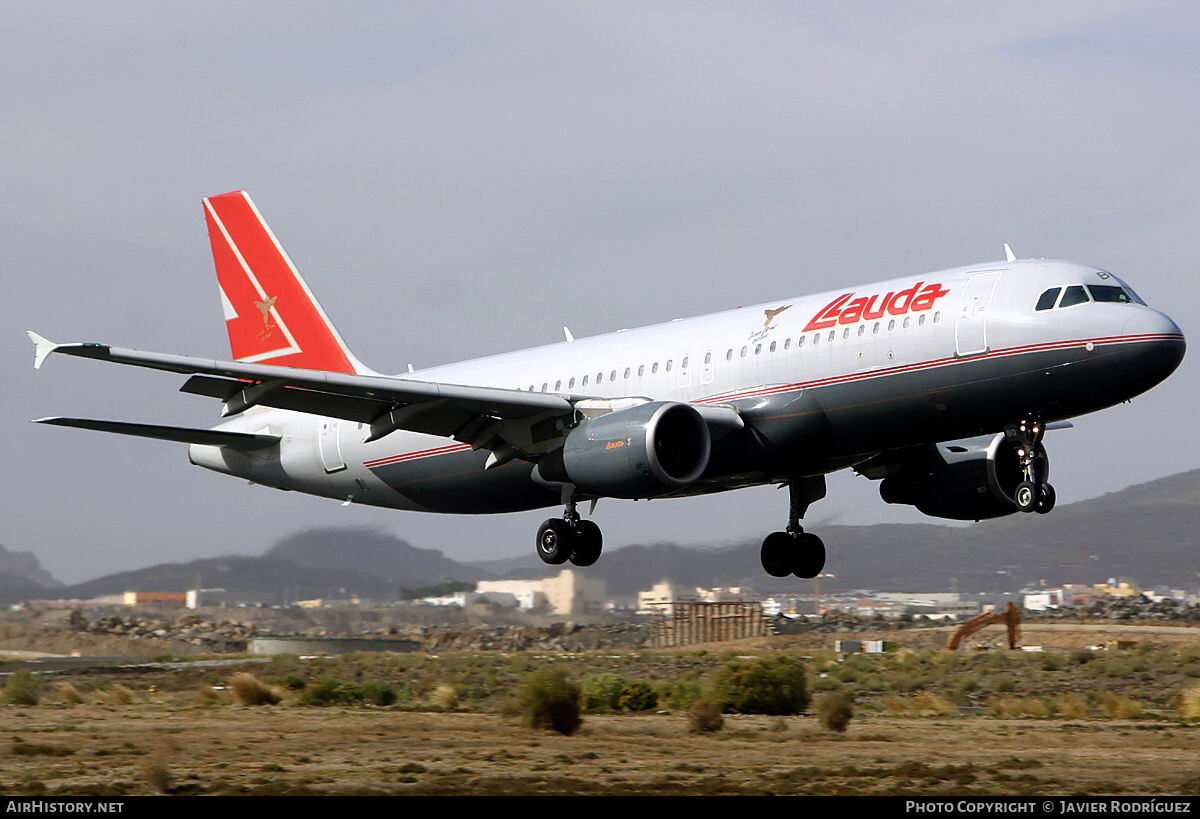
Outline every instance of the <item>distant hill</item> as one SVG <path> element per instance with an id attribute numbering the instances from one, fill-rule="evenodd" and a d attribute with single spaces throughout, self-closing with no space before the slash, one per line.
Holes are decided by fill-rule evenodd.
<path id="1" fill-rule="evenodd" d="M 47 599 L 84 599 L 121 593 L 127 590 L 182 591 L 196 587 L 221 588 L 234 592 L 268 595 L 273 602 L 288 602 L 307 598 L 356 596 L 385 600 L 396 600 L 400 589 L 433 585 L 449 579 L 473 581 L 491 576 L 486 572 L 451 561 L 438 551 L 416 548 L 394 536 L 363 528 L 337 529 L 329 528 L 308 530 L 285 537 L 260 557 L 234 556 L 156 565 L 143 569 L 113 574 L 71 586 L 60 586 L 52 591 L 21 581 L 8 586 L 0 581 L 0 602 L 7 604 L 33 597 Z"/>
<path id="2" fill-rule="evenodd" d="M 344 570 L 349 568 L 379 578 L 404 582 L 407 586 L 436 584 L 446 580 L 474 581 L 491 577 L 491 573 L 451 560 L 438 550 L 416 548 L 396 536 L 368 528 L 330 528 L 310 529 L 285 537 L 267 551 L 263 558 L 289 560 L 301 566 L 319 569 Z"/>
<path id="3" fill-rule="evenodd" d="M 954 583 L 963 592 L 1010 591 L 1043 581 L 1052 586 L 1068 582 L 1100 582 L 1112 577 L 1131 577 L 1144 586 L 1196 587 L 1200 579 L 1200 469 L 1142 484 L 1086 501 L 1060 506 L 1048 515 L 1016 515 L 959 528 L 929 523 L 817 527 L 828 551 L 826 589 L 949 590 Z M 0 602 L 13 602 L 32 597 L 83 598 L 135 589 L 178 591 L 197 585 L 247 592 L 269 592 L 287 599 L 352 594 L 379 599 L 395 599 L 399 588 L 433 585 L 450 579 L 468 581 L 500 576 L 534 578 L 556 574 L 564 567 L 543 565 L 531 552 L 530 557 L 462 565 L 431 549 L 419 549 L 394 536 L 374 530 L 325 528 L 303 531 L 284 538 L 261 557 L 230 557 L 161 565 L 105 577 L 74 586 L 50 589 L 24 575 L 0 579 Z M 812 588 L 811 580 L 770 578 L 762 571 L 758 559 L 759 542 L 769 523 L 750 540 L 732 547 L 708 548 L 667 543 L 637 544 L 609 550 L 595 566 L 583 570 L 588 576 L 605 578 L 612 595 L 631 595 L 663 578 L 704 587 L 748 584 L 763 592 Z M 55 583 L 35 562 L 18 560 L 35 577 Z"/>
<path id="4" fill-rule="evenodd" d="M 35 588 L 55 588 L 63 585 L 41 566 L 36 556 L 28 552 L 12 552 L 0 543 L 0 588 L 30 587 Z"/>
<path id="5" fill-rule="evenodd" d="M 824 580 L 824 589 L 949 590 L 954 585 L 963 592 L 1010 591 L 1043 581 L 1052 586 L 1068 582 L 1101 582 L 1113 577 L 1130 577 L 1145 586 L 1197 587 L 1200 578 L 1200 469 L 1138 485 L 1083 502 L 1059 506 L 1049 515 L 1019 514 L 966 526 L 946 526 L 935 523 L 816 527 L 827 548 L 826 571 L 837 576 Z M 707 587 L 745 583 L 763 591 L 812 588 L 812 581 L 771 578 L 760 569 L 758 554 L 761 537 L 756 531 L 754 539 L 726 548 L 683 547 L 676 544 L 633 545 L 609 551 L 586 573 L 605 578 L 611 595 L 629 595 L 662 578 Z M 476 564 L 491 569 L 503 567 L 510 576 L 543 576 L 558 572 L 531 556 L 523 568 L 505 560 Z"/>

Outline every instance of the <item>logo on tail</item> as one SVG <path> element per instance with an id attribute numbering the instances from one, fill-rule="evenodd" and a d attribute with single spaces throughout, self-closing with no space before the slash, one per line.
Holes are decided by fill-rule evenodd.
<path id="1" fill-rule="evenodd" d="M 224 311 L 232 356 L 236 360 L 346 373 L 370 372 L 354 358 L 248 195 L 240 190 L 203 199 L 203 203 Z"/>

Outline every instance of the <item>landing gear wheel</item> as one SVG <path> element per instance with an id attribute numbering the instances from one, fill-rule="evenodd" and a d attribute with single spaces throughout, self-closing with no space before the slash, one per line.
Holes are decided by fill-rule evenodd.
<path id="1" fill-rule="evenodd" d="M 585 567 L 593 565 L 598 559 L 602 550 L 602 534 L 598 525 L 589 520 L 579 520 L 576 524 L 574 531 L 574 548 L 569 557 L 570 562 L 576 566 Z"/>
<path id="2" fill-rule="evenodd" d="M 793 556 L 793 573 L 796 577 L 808 579 L 813 578 L 820 574 L 825 565 L 826 555 L 823 543 L 819 537 L 810 533 L 805 533 L 800 535 L 796 543 L 796 551 Z"/>
<path id="3" fill-rule="evenodd" d="M 1042 483 L 1038 485 L 1037 498 L 1035 510 L 1037 513 L 1044 514 L 1048 513 L 1054 508 L 1056 501 L 1056 494 L 1054 488 L 1048 483 Z"/>
<path id="4" fill-rule="evenodd" d="M 773 532 L 764 539 L 760 553 L 760 557 L 763 568 L 770 575 L 774 577 L 786 577 L 792 573 L 792 556 L 797 544 L 791 535 L 785 532 Z"/>
<path id="5" fill-rule="evenodd" d="M 1024 481 L 1018 484 L 1014 492 L 1013 499 L 1018 511 L 1029 513 L 1034 511 L 1038 504 L 1039 494 L 1036 485 L 1032 482 L 1028 481 Z"/>
<path id="6" fill-rule="evenodd" d="M 543 562 L 553 565 L 562 564 L 570 558 L 576 543 L 574 530 L 565 520 L 557 519 L 547 519 L 538 530 L 536 547 L 537 553 Z"/>

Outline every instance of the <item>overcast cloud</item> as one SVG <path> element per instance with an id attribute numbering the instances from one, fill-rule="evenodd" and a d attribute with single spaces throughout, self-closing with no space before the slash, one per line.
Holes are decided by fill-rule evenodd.
<path id="1" fill-rule="evenodd" d="M 217 358 L 229 356 L 199 199 L 236 188 L 248 190 L 359 358 L 377 370 L 395 372 L 560 340 L 564 323 L 578 336 L 1000 257 L 1005 240 L 1021 255 L 1072 259 L 1110 268 L 1193 335 L 1200 316 L 1195 266 L 1200 209 L 1200 11 L 1192 2 L 1059 2 L 1053 3 L 291 3 L 56 2 L 8 7 L 0 37 L 0 262 L 4 285 L 0 347 L 7 468 L 3 473 L 0 544 L 34 554 L 64 582 L 153 563 L 262 550 L 283 534 L 309 525 L 374 525 L 457 559 L 528 554 L 544 511 L 479 519 L 388 512 L 271 490 L 192 468 L 181 445 L 28 425 L 28 419 L 55 414 L 199 426 L 216 423 L 216 403 L 178 393 L 180 377 L 59 357 L 35 373 L 26 328 L 58 341 L 88 341 Z M 1191 429 L 1198 389 L 1195 353 L 1169 381 L 1131 404 L 1085 418 L 1047 440 L 1060 504 L 1200 466 L 1200 444 Z M 700 544 L 759 537 L 786 522 L 786 493 L 762 488 L 698 500 L 599 504 L 607 548 L 660 539 Z M 839 474 L 809 522 L 915 520 L 920 515 L 883 504 L 867 480 Z"/>

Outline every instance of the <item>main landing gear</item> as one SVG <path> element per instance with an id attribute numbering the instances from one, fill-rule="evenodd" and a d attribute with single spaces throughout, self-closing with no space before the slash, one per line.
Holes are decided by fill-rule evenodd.
<path id="1" fill-rule="evenodd" d="M 602 549 L 602 534 L 600 529 L 593 521 L 581 519 L 577 512 L 575 499 L 573 491 L 567 498 L 563 519 L 548 519 L 539 528 L 536 545 L 538 556 L 547 564 L 558 565 L 569 561 L 576 566 L 585 567 L 593 565 L 599 559 Z"/>
<path id="2" fill-rule="evenodd" d="M 824 567 L 826 554 L 823 542 L 816 535 L 804 532 L 799 522 L 810 504 L 824 497 L 826 492 L 824 476 L 807 478 L 793 478 L 788 483 L 790 497 L 789 520 L 786 531 L 770 533 L 763 542 L 760 555 L 764 570 L 773 577 L 785 577 L 791 575 L 802 578 L 815 578 Z"/>
<path id="3" fill-rule="evenodd" d="M 1054 508 L 1056 497 L 1054 489 L 1044 478 L 1048 470 L 1045 465 L 1044 449 L 1040 445 L 1045 429 L 1044 425 L 1038 421 L 1025 420 L 1005 428 L 1006 438 L 1014 444 L 1022 479 L 1015 488 L 1012 499 L 1018 510 L 1025 513 L 1036 512 L 1044 515 Z"/>

